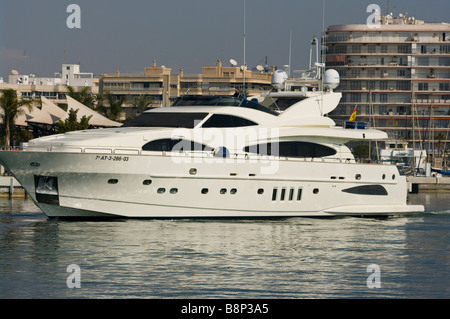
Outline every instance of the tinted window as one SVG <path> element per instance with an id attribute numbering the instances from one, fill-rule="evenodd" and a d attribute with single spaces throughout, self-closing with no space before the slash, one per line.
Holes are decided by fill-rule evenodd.
<path id="1" fill-rule="evenodd" d="M 144 113 L 138 117 L 125 123 L 122 127 L 172 127 L 193 128 L 197 123 L 205 118 L 209 113 L 180 113 L 176 112 L 158 113 L 150 113 Z"/>
<path id="2" fill-rule="evenodd" d="M 198 143 L 192 141 L 180 139 L 161 139 L 157 140 L 147 143 L 141 148 L 146 151 L 205 151 L 212 151 L 211 147 Z"/>
<path id="3" fill-rule="evenodd" d="M 285 157 L 320 157 L 331 156 L 336 154 L 336 150 L 326 146 L 314 143 L 306 142 L 282 142 L 278 143 L 271 143 L 248 146 L 244 148 L 244 152 L 256 153 L 262 155 L 269 155 Z"/>
<path id="4" fill-rule="evenodd" d="M 351 193 L 351 194 L 368 195 L 388 195 L 387 191 L 383 186 L 379 185 L 364 185 L 362 186 L 358 186 L 342 190 L 342 192 Z"/>
<path id="5" fill-rule="evenodd" d="M 189 96 L 183 96 L 178 98 L 173 104 L 173 106 L 223 106 L 233 106 L 249 108 L 264 112 L 277 116 L 280 114 L 266 107 L 252 101 L 245 99 L 228 96 L 205 96 L 191 95 Z"/>
<path id="6" fill-rule="evenodd" d="M 201 126 L 205 128 L 212 127 L 237 127 L 250 126 L 257 125 L 255 122 L 239 117 L 234 116 L 230 115 L 214 114 Z"/>

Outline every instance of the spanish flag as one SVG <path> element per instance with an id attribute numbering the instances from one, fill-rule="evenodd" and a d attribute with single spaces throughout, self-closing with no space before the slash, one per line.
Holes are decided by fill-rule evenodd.
<path id="1" fill-rule="evenodd" d="M 356 105 L 350 117 L 349 121 L 355 121 L 357 112 L 357 107 Z"/>

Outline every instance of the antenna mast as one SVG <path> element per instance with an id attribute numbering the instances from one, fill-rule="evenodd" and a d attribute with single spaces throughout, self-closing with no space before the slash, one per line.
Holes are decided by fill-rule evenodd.
<path id="1" fill-rule="evenodd" d="M 243 92 L 245 96 L 245 91 L 246 73 L 246 0 L 244 0 L 244 32 L 243 36 L 244 44 L 244 48 L 243 67 Z"/>

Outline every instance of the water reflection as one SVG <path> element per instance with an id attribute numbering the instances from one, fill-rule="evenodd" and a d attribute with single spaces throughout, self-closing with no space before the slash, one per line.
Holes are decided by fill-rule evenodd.
<path id="1" fill-rule="evenodd" d="M 448 297 L 448 278 L 449 263 L 448 252 L 450 214 L 435 206 L 432 214 L 386 219 L 371 219 L 349 218 L 323 219 L 294 218 L 282 220 L 251 221 L 191 220 L 164 221 L 158 220 L 132 220 L 101 222 L 74 222 L 47 220 L 31 203 L 0 200 L 2 211 L 0 217 L 0 298 L 104 298 L 119 297 L 142 298 L 294 298 L 427 297 Z M 76 264 L 81 267 L 81 289 L 70 289 L 66 287 L 67 265 Z M 367 288 L 367 267 L 372 263 L 381 267 L 381 289 Z"/>

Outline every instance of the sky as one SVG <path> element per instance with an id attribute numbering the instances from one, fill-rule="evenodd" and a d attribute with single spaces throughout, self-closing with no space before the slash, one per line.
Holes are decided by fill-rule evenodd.
<path id="1" fill-rule="evenodd" d="M 172 74 L 178 74 L 180 69 L 189 74 L 201 73 L 201 66 L 214 66 L 219 58 L 226 67 L 232 58 L 242 65 L 244 58 L 244 25 L 245 29 L 245 58 L 249 68 L 265 62 L 266 56 L 269 65 L 280 67 L 289 63 L 291 57 L 292 70 L 304 70 L 309 62 L 310 43 L 314 35 L 318 37 L 330 25 L 360 23 L 365 24 L 371 12 L 366 12 L 369 4 L 378 4 L 383 15 L 388 7 L 393 14 L 405 13 L 428 22 L 450 22 L 450 0 L 444 0 L 229 0 L 31 0 L 0 0 L 0 74 L 6 82 L 13 68 L 21 74 L 34 74 L 41 77 L 53 77 L 55 72 L 60 72 L 62 63 L 80 63 L 82 72 L 93 72 L 96 76 L 107 73 L 141 73 L 156 60 L 158 66 L 164 65 L 172 69 Z M 80 9 L 79 19 L 73 19 L 74 10 L 67 10 L 70 4 L 77 4 Z M 80 28 L 68 28 L 67 19 L 71 22 L 79 22 Z"/>

